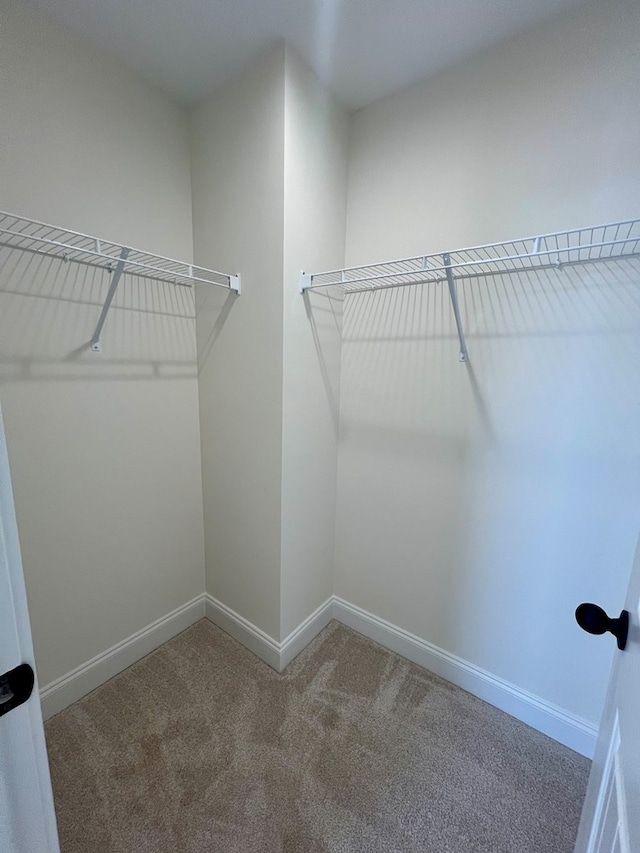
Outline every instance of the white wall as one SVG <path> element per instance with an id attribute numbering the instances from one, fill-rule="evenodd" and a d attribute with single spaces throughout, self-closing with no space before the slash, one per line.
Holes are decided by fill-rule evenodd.
<path id="1" fill-rule="evenodd" d="M 4 412 L 40 684 L 45 685 L 204 591 L 202 499 L 199 444 L 194 303 L 192 291 L 128 277 L 124 278 L 103 332 L 103 354 L 87 351 L 108 285 L 107 273 L 4 249 L 0 259 L 0 393 Z M 94 51 L 75 37 L 18 3 L 1 3 L 0 42 L 2 52 L 0 198 L 3 209 L 187 260 L 192 254 L 190 166 L 186 119 L 181 110 L 122 66 Z"/>
<path id="2" fill-rule="evenodd" d="M 640 113 L 635 104 L 638 76 L 637 48 L 640 26 L 638 4 L 632 0 L 599 0 L 511 40 L 430 80 L 362 110 L 354 115 L 349 177 L 347 263 L 356 264 L 449 249 L 634 217 L 638 212 L 637 136 L 640 131 Z"/>
<path id="3" fill-rule="evenodd" d="M 337 265 L 343 264 L 346 197 L 347 118 L 297 56 L 280 43 L 242 77 L 215 94 L 191 114 L 195 252 L 199 263 L 215 263 L 242 273 L 242 298 L 199 295 L 200 398 L 208 593 L 279 642 L 332 593 L 340 337 L 340 300 L 302 300 L 298 287 L 303 262 Z"/>
<path id="4" fill-rule="evenodd" d="M 616 614 L 621 607 L 640 517 L 638 411 L 640 380 L 638 268 L 629 265 L 470 281 L 459 288 L 470 354 L 469 366 L 458 363 L 456 338 L 446 291 L 441 287 L 400 289 L 345 299 L 336 553 L 336 594 L 592 723 L 598 720 L 614 643 L 585 635 L 574 625 L 573 610 L 581 600 L 594 600 Z M 638 215 L 640 124 L 638 111 L 640 6 L 618 0 L 591 6 L 522 35 L 445 74 L 362 110 L 353 117 L 348 196 L 347 264 L 357 264 L 625 218 Z"/>
<path id="5" fill-rule="evenodd" d="M 342 301 L 340 293 L 315 292 L 301 298 L 299 287 L 301 270 L 332 269 L 344 265 L 348 132 L 348 117 L 293 50 L 287 47 L 285 89 L 284 323 L 281 623 L 280 639 L 284 638 L 332 594 L 338 428 Z"/>
<path id="6" fill-rule="evenodd" d="M 280 632 L 280 565 L 282 450 L 282 295 L 284 191 L 284 45 L 278 45 L 251 70 L 202 104 L 191 114 L 195 261 L 242 273 L 242 296 L 200 294 L 197 328 L 200 366 L 200 406 L 208 592 L 275 639 Z"/>
<path id="7" fill-rule="evenodd" d="M 0 10 L 2 104 L 3 110 L 0 134 L 2 145 L 2 209 L 120 241 L 129 241 L 146 250 L 187 260 L 192 251 L 188 144 L 184 112 L 166 97 L 116 61 L 90 47 L 68 31 L 29 10 L 28 3 L 2 0 Z"/>

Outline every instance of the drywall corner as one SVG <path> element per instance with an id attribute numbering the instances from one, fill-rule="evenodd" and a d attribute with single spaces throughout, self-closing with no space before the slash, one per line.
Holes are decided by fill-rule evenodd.
<path id="1" fill-rule="evenodd" d="M 279 636 L 280 596 L 282 440 L 282 306 L 284 187 L 284 44 L 278 44 L 251 69 L 196 107 L 190 115 L 195 262 L 242 275 L 242 295 L 200 289 L 197 298 L 197 323 L 200 417 L 205 527 L 206 590 L 269 635 Z"/>
<path id="2" fill-rule="evenodd" d="M 328 269 L 344 264 L 349 117 L 292 48 L 287 45 L 285 82 L 284 269 L 283 298 L 283 426 L 281 637 L 286 637 L 333 592 L 333 553 L 339 409 L 342 318 L 342 293 L 330 291 L 299 294 L 300 271 Z"/>

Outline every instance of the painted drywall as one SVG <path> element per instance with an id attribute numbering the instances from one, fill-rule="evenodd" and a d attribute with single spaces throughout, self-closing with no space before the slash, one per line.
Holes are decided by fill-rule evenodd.
<path id="1" fill-rule="evenodd" d="M 640 28 L 638 4 L 631 0 L 599 0 L 507 42 L 435 78 L 379 102 L 354 114 L 349 170 L 349 200 L 347 218 L 347 263 L 360 264 L 450 249 L 634 217 L 638 211 L 637 137 L 640 132 L 640 112 L 634 99 L 639 74 L 637 48 Z"/>
<path id="2" fill-rule="evenodd" d="M 340 350 L 340 299 L 303 299 L 298 291 L 301 264 L 341 265 L 344 258 L 348 119 L 301 60 L 282 43 L 267 53 L 256 66 L 195 109 L 191 117 L 195 256 L 200 264 L 221 263 L 242 273 L 242 298 L 200 293 L 198 303 L 201 432 L 204 490 L 207 592 L 279 642 L 332 594 L 333 555 Z"/>
<path id="3" fill-rule="evenodd" d="M 45 685 L 205 591 L 194 302 L 192 290 L 125 276 L 103 331 L 103 354 L 97 355 L 87 350 L 109 283 L 108 273 L 20 252 L 3 250 L 0 259 L 0 393 L 3 406 L 40 685 Z M 21 4 L 4 2 L 0 8 L 1 90 L 0 208 L 189 261 L 192 254 L 190 168 L 187 124 L 183 112 L 129 71 Z"/>
<path id="4" fill-rule="evenodd" d="M 202 104 L 191 114 L 193 211 L 195 260 L 204 265 L 214 264 L 242 275 L 242 295 L 199 294 L 197 328 L 199 352 L 199 380 L 207 578 L 207 592 L 274 638 L 279 638 L 280 624 L 281 485 L 282 477 L 282 312 L 284 189 L 284 95 L 285 51 L 283 43 L 268 53 L 254 68 Z"/>
<path id="5" fill-rule="evenodd" d="M 281 599 L 281 622 L 280 637 L 281 641 L 333 593 L 333 548 L 334 544 L 342 301 L 340 293 L 315 292 L 302 297 L 299 291 L 301 270 L 336 269 L 344 264 L 348 136 L 349 118 L 295 52 L 287 47 L 285 83 L 284 194 L 284 314 Z"/>
<path id="6" fill-rule="evenodd" d="M 573 611 L 580 601 L 596 601 L 615 615 L 621 608 L 640 518 L 638 405 L 640 382 L 638 266 L 628 263 L 472 280 L 459 287 L 470 355 L 469 365 L 459 364 L 457 341 L 447 293 L 441 286 L 392 290 L 345 298 L 336 546 L 336 594 L 592 723 L 598 723 L 614 643 L 584 634 L 574 624 Z M 638 44 L 640 7 L 626 0 L 588 6 L 508 42 L 450 72 L 362 110 L 353 117 L 347 220 L 347 264 L 365 263 L 631 217 L 638 214 L 640 129 Z"/>
<path id="7" fill-rule="evenodd" d="M 121 64 L 84 44 L 80 39 L 15 0 L 2 0 L 0 7 L 0 35 L 3 53 L 1 66 L 3 115 L 0 130 L 3 151 L 1 208 L 119 241 L 133 241 L 142 249 L 187 259 L 192 250 L 188 149 L 184 113 L 166 97 Z"/>

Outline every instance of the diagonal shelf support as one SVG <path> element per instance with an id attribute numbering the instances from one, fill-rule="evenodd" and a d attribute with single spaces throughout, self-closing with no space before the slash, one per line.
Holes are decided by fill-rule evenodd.
<path id="1" fill-rule="evenodd" d="M 95 331 L 91 340 L 91 350 L 94 352 L 102 352 L 100 336 L 114 296 L 120 281 L 130 249 L 126 247 L 123 247 L 119 259 L 112 273 L 112 277 L 108 293 L 99 318 Z"/>
<path id="2" fill-rule="evenodd" d="M 459 361 L 464 362 L 468 361 L 468 353 L 458 305 L 456 284 L 451 267 L 451 261 L 449 253 L 443 253 L 443 259 L 450 297 L 456 324 L 460 345 Z"/>

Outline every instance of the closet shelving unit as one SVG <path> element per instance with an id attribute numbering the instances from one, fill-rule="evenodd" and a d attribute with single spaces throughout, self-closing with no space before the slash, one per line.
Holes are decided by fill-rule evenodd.
<path id="1" fill-rule="evenodd" d="M 456 284 L 457 280 L 531 271 L 561 269 L 565 266 L 617 260 L 640 255 L 640 218 L 623 221 L 450 251 L 319 273 L 302 273 L 300 286 L 301 294 L 315 289 L 337 286 L 347 295 L 403 286 L 447 282 L 460 343 L 460 361 L 467 361 L 468 353 L 458 304 Z"/>
<path id="2" fill-rule="evenodd" d="M 154 254 L 102 239 L 5 212 L 0 212 L 0 246 L 57 258 L 65 262 L 72 262 L 108 270 L 111 275 L 110 286 L 91 341 L 91 349 L 95 352 L 101 352 L 100 336 L 114 296 L 123 273 L 127 272 L 138 277 L 190 287 L 196 284 L 218 286 L 240 294 L 240 277 Z"/>

